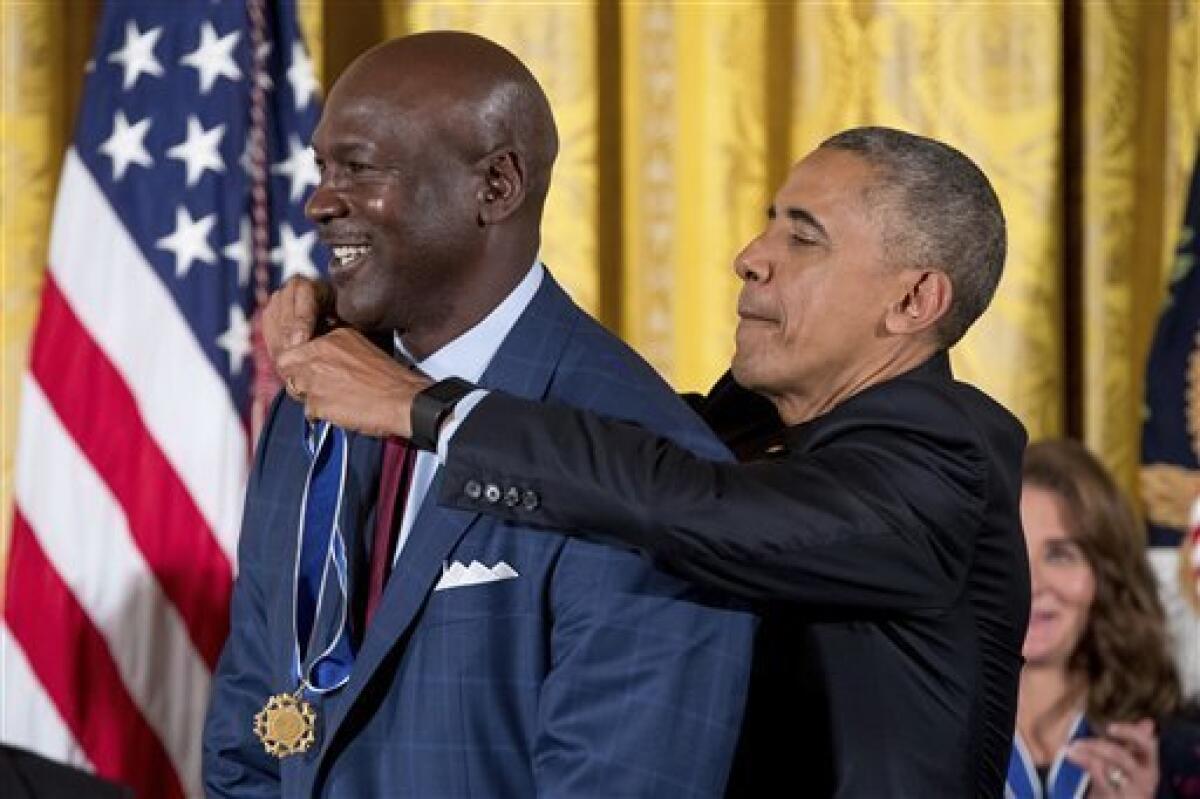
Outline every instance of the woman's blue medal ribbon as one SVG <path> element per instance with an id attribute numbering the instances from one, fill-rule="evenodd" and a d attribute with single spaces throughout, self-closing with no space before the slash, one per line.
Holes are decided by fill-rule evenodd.
<path id="1" fill-rule="evenodd" d="M 1005 799 L 1081 799 L 1085 796 L 1089 782 L 1089 776 L 1085 770 L 1065 757 L 1066 744 L 1058 753 L 1051 766 L 1044 791 L 1033 760 L 1019 735 L 1014 735 L 1014 743 L 1008 769 L 1005 791 Z M 1078 739 L 1090 737 L 1090 728 L 1083 714 L 1079 713 L 1072 726 L 1067 745 Z"/>
<path id="2" fill-rule="evenodd" d="M 268 753 L 280 758 L 305 751 L 315 742 L 316 711 L 307 699 L 339 689 L 348 681 L 355 655 L 348 627 L 349 600 L 346 546 L 339 522 L 348 466 L 348 443 L 346 431 L 324 422 L 310 425 L 304 443 L 311 460 L 298 523 L 293 582 L 293 622 L 292 671 L 298 687 L 293 693 L 275 694 L 255 717 L 254 730 Z"/>

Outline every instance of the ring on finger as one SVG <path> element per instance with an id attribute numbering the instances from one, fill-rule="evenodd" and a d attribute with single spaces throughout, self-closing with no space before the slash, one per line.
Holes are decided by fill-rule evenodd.
<path id="1" fill-rule="evenodd" d="M 1106 776 L 1106 780 L 1110 787 L 1116 790 L 1120 790 L 1124 785 L 1126 781 L 1126 776 L 1122 769 L 1114 766 L 1107 771 Z"/>

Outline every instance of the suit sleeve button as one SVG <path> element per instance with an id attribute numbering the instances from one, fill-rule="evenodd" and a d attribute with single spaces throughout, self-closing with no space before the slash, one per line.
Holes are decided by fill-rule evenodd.
<path id="1" fill-rule="evenodd" d="M 540 503 L 539 495 L 534 490 L 526 490 L 523 494 L 521 498 L 522 507 L 527 511 L 531 511 L 536 510 Z"/>
<path id="2" fill-rule="evenodd" d="M 468 480 L 464 487 L 464 492 L 467 497 L 473 500 L 476 500 L 480 498 L 483 492 L 483 486 L 476 480 Z"/>
<path id="3" fill-rule="evenodd" d="M 501 490 L 497 485 L 489 483 L 484 489 L 483 497 L 488 503 L 495 504 L 501 499 Z"/>
<path id="4" fill-rule="evenodd" d="M 504 503 L 506 507 L 514 508 L 521 503 L 521 491 L 516 487 L 509 487 L 504 494 Z"/>

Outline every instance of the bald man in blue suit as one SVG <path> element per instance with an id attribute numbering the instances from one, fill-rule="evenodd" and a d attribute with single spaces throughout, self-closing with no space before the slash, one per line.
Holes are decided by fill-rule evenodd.
<path id="1" fill-rule="evenodd" d="M 387 429 L 387 401 L 373 393 L 381 377 L 405 368 L 363 334 L 383 334 L 398 352 L 435 380 L 455 376 L 528 398 L 563 402 L 634 421 L 708 458 L 728 457 L 712 435 L 644 362 L 574 305 L 538 260 L 539 225 L 558 140 L 545 96 L 530 74 L 510 53 L 477 36 L 435 32 L 393 41 L 361 57 L 335 84 L 313 142 L 323 178 L 307 208 L 336 257 L 330 267 L 342 326 L 294 350 L 289 390 L 272 408 L 256 458 L 244 516 L 230 638 L 218 666 L 205 732 L 204 781 L 211 796 L 483 797 L 699 797 L 723 794 L 745 702 L 755 621 L 744 609 L 658 571 L 632 551 L 553 534 L 530 535 L 518 525 L 436 505 L 441 478 L 435 455 L 423 452 L 407 467 L 412 485 L 390 531 L 381 521 L 383 443 L 367 426 L 345 436 L 345 470 L 339 481 L 333 568 L 316 574 L 321 600 L 310 623 L 293 628 L 305 573 L 296 531 L 317 494 L 306 440 L 332 394 L 379 415 L 376 430 Z M 267 751 L 251 729 L 270 696 L 297 692 L 315 716 L 310 741 L 294 738 L 295 752 Z M 537 486 L 475 485 L 484 502 L 537 507 Z M 389 531 L 386 580 L 377 601 L 362 597 L 380 546 L 372 531 Z M 263 723 L 267 740 L 290 729 Z M 324 643 L 335 656 L 314 667 Z M 332 599 L 344 593 L 344 617 Z"/>

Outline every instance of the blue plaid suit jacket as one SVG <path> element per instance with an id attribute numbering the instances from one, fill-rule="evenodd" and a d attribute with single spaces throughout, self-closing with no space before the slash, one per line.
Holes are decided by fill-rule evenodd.
<path id="1" fill-rule="evenodd" d="M 310 752 L 279 761 L 267 755 L 251 731 L 251 720 L 269 695 L 291 689 L 291 580 L 297 519 L 308 460 L 301 446 L 303 418 L 300 406 L 281 397 L 264 431 L 246 500 L 230 635 L 216 672 L 204 739 L 205 785 L 212 796 L 461 797 L 690 797 L 721 796 L 735 747 L 746 693 L 755 620 L 747 611 L 655 570 L 637 553 L 437 506 L 442 475 L 435 477 L 344 688 L 318 703 L 317 743 Z M 506 340 L 481 381 L 483 386 L 593 410 L 649 427 L 710 458 L 728 457 L 722 447 L 647 364 L 575 306 L 548 274 L 535 297 Z M 343 528 L 353 550 L 373 525 L 381 447 L 377 440 L 353 435 Z M 446 562 L 506 562 L 520 575 L 513 579 L 434 591 Z"/>

